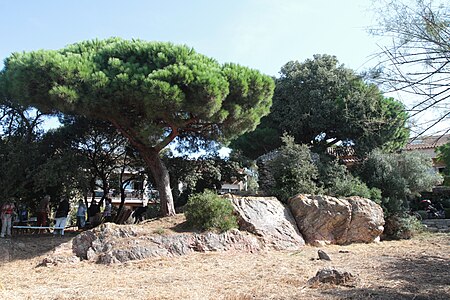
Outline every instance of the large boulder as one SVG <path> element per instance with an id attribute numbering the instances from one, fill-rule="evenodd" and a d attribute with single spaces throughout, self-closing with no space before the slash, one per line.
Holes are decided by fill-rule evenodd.
<path id="1" fill-rule="evenodd" d="M 349 202 L 352 209 L 350 227 L 347 233 L 347 243 L 354 242 L 368 242 L 379 241 L 380 236 L 383 232 L 385 223 L 383 211 L 380 205 L 377 204 L 372 200 L 359 197 L 349 197 L 345 199 Z"/>
<path id="2" fill-rule="evenodd" d="M 267 247 L 278 250 L 295 250 L 305 245 L 305 241 L 300 233 L 293 217 L 288 207 L 284 206 L 281 202 L 274 197 L 241 197 L 233 195 L 225 195 L 232 203 L 238 216 L 239 229 L 247 231 L 260 237 L 260 239 Z"/>
<path id="3" fill-rule="evenodd" d="M 295 219 L 300 230 L 307 243 L 315 245 L 330 244 L 344 244 L 346 241 L 346 235 L 350 225 L 351 215 L 351 208 L 348 201 L 328 196 L 314 196 L 301 194 L 291 198 L 288 202 Z"/>
<path id="4" fill-rule="evenodd" d="M 355 242 L 372 242 L 378 240 L 383 230 L 384 221 L 382 208 L 371 200 L 358 197 L 354 197 L 343 199 L 327 196 L 316 196 L 300 194 L 288 200 L 288 202 L 299 229 L 307 243 L 314 245 L 337 244 L 347 244 Z"/>

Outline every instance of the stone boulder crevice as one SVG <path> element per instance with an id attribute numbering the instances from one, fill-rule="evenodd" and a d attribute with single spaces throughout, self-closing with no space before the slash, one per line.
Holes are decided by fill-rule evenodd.
<path id="1" fill-rule="evenodd" d="M 239 229 L 249 232 L 258 236 L 267 247 L 278 250 L 296 250 L 305 245 L 305 241 L 299 231 L 296 222 L 289 209 L 284 205 L 275 197 L 241 197 L 229 194 L 224 196 L 229 199 L 233 205 L 238 218 Z"/>

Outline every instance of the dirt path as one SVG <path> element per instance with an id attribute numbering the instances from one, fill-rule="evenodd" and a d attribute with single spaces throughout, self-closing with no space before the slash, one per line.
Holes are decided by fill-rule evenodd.
<path id="1" fill-rule="evenodd" d="M 321 248 L 331 256 L 332 262 L 315 260 L 318 248 L 307 246 L 296 252 L 228 253 L 198 253 L 183 257 L 150 259 L 118 265 L 106 266 L 86 262 L 58 264 L 47 267 L 38 266 L 58 245 L 70 239 L 70 235 L 62 239 L 49 236 L 32 236 L 15 238 L 11 240 L 0 240 L 0 248 L 6 245 L 14 250 L 8 261 L 0 262 L 0 299 L 190 299 L 374 299 L 450 299 L 450 234 L 425 234 L 411 240 L 401 241 L 387 241 L 376 244 L 356 244 L 348 246 L 330 246 Z M 358 281 L 352 286 L 340 287 L 332 286 L 308 287 L 307 282 L 320 268 L 331 266 L 353 273 L 358 276 Z"/>

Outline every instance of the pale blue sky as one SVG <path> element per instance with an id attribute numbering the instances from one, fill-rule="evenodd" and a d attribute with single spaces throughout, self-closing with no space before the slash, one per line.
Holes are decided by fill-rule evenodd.
<path id="1" fill-rule="evenodd" d="M 234 62 L 257 69 L 269 75 L 277 75 L 282 65 L 291 60 L 303 61 L 315 54 L 327 54 L 336 55 L 340 62 L 359 71 L 371 65 L 365 63 L 370 55 L 378 51 L 375 38 L 367 34 L 366 28 L 374 22 L 369 0 L 229 0 L 225 1 L 189 0 L 146 1 L 136 0 L 121 1 L 115 0 L 79 0 L 75 1 L 63 0 L 0 0 L 0 35 L 1 39 L 0 48 L 1 68 L 5 57 L 16 51 L 27 51 L 39 49 L 59 49 L 68 44 L 88 39 L 116 36 L 128 39 L 137 38 L 148 40 L 168 41 L 189 45 L 199 52 L 215 58 L 220 62 Z"/>

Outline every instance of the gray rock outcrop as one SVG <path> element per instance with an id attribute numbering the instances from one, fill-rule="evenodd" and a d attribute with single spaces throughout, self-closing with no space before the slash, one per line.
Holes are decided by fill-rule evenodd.
<path id="1" fill-rule="evenodd" d="M 247 233 L 234 230 L 222 233 L 204 232 L 206 233 L 184 233 L 165 235 L 151 234 L 147 234 L 141 227 L 132 225 L 117 225 L 110 223 L 106 223 L 94 229 L 82 233 L 73 239 L 72 244 L 72 252 L 82 259 L 105 264 L 116 263 L 142 259 L 150 257 L 167 257 L 184 255 L 195 252 L 222 251 L 242 251 L 251 252 L 258 251 L 264 248 L 257 238 Z"/>
<path id="2" fill-rule="evenodd" d="M 382 208 L 371 200 L 357 197 L 353 197 L 345 199 L 341 199 L 329 196 L 316 196 L 300 194 L 288 200 L 291 210 L 301 233 L 306 242 L 312 245 L 341 244 L 347 244 L 355 242 L 372 242 L 378 240 L 383 230 L 384 221 Z"/>
<path id="3" fill-rule="evenodd" d="M 239 229 L 244 230 L 259 236 L 261 240 L 267 247 L 278 250 L 296 250 L 300 247 L 305 245 L 305 241 L 300 233 L 293 217 L 288 207 L 284 206 L 281 202 L 274 197 L 240 197 L 233 195 L 225 195 L 232 203 L 238 216 Z"/>

